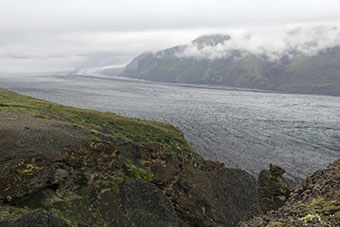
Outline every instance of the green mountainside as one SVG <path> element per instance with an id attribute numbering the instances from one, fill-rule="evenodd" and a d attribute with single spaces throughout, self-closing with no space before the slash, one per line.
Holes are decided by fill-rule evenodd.
<path id="1" fill-rule="evenodd" d="M 295 50 L 290 50 L 289 54 L 282 55 L 279 59 L 274 60 L 263 54 L 261 55 L 255 54 L 241 50 L 233 50 L 226 56 L 212 59 L 192 56 L 181 56 L 180 53 L 186 49 L 189 45 L 182 45 L 152 53 L 146 53 L 139 56 L 132 60 L 120 74 L 120 76 L 163 82 L 203 84 L 222 85 L 234 87 L 268 90 L 297 93 L 322 94 L 329 95 L 340 95 L 340 47 L 336 47 L 324 50 L 315 55 L 308 55 Z M 222 42 L 228 42 L 229 36 L 214 35 L 216 36 L 206 36 L 200 37 L 192 42 L 191 45 L 195 45 L 200 50 L 204 51 L 206 47 L 214 46 L 218 45 Z"/>

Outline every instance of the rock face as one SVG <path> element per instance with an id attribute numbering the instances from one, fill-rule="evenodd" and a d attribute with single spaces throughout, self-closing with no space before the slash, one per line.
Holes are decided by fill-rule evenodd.
<path id="1" fill-rule="evenodd" d="M 287 181 L 283 176 L 285 170 L 278 166 L 271 164 L 270 163 L 269 170 L 264 170 L 260 172 L 258 180 L 259 201 L 262 211 L 265 213 L 271 210 L 276 210 L 284 205 L 288 198 L 291 192 L 291 189 Z"/>
<path id="2" fill-rule="evenodd" d="M 115 195 L 112 191 L 107 191 L 100 194 L 100 211 L 109 226 L 131 226 L 132 223 L 136 226 L 167 226 L 175 227 L 179 226 L 177 215 L 171 202 L 161 190 L 154 184 L 137 179 L 127 179 L 121 184 L 119 195 Z"/>
<path id="3" fill-rule="evenodd" d="M 215 172 L 210 172 L 188 168 L 184 171 L 188 171 L 188 177 L 180 177 L 173 187 L 173 192 L 170 198 L 173 200 L 181 222 L 181 226 L 235 226 L 241 219 L 248 219 L 260 213 L 258 206 L 256 195 L 255 183 L 246 172 L 234 169 L 229 169 L 223 168 Z"/>
<path id="4" fill-rule="evenodd" d="M 280 208 L 276 211 L 269 211 L 266 215 L 255 218 L 247 222 L 243 222 L 239 226 L 245 227 L 276 226 L 290 226 L 294 227 L 303 226 L 313 226 L 318 227 L 327 226 L 339 226 L 340 222 L 340 160 L 337 160 L 327 168 L 316 172 L 311 176 L 306 178 L 304 182 L 295 187 L 285 205 Z"/>
<path id="5" fill-rule="evenodd" d="M 223 164 L 217 162 L 204 160 L 192 150 L 180 132 L 170 125 L 120 117 L 112 114 L 72 108 L 22 96 L 0 89 L 0 204 L 0 220 L 10 226 L 16 226 L 23 221 L 30 224 L 32 220 L 41 219 L 42 226 L 221 226 L 236 226 L 239 222 L 260 214 L 255 180 L 244 171 L 225 168 Z"/>

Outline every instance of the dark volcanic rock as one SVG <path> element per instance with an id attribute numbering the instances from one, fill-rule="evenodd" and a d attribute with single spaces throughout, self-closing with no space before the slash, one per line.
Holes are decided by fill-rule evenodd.
<path id="1" fill-rule="evenodd" d="M 254 216 L 261 214 L 259 206 L 255 180 L 249 174 L 242 170 L 225 168 L 223 164 L 215 161 L 205 161 L 198 156 L 191 152 L 179 151 L 176 155 L 164 153 L 159 146 L 154 144 L 150 146 L 144 146 L 142 153 L 142 159 L 147 159 L 151 158 L 150 166 L 154 174 L 153 182 L 163 189 L 174 204 L 177 215 L 181 226 L 235 226 L 239 221 L 249 219 Z"/>
<path id="2" fill-rule="evenodd" d="M 288 199 L 292 189 L 289 185 L 287 181 L 283 176 L 285 170 L 277 165 L 270 164 L 269 171 L 265 170 L 261 171 L 258 178 L 258 184 L 259 198 L 260 206 L 263 212 L 267 212 L 271 210 L 276 210 L 280 207 L 284 205 L 287 200 Z"/>
<path id="3" fill-rule="evenodd" d="M 250 221 L 241 223 L 239 226 L 246 227 L 278 226 L 286 227 L 290 226 L 295 227 L 306 226 L 325 227 L 334 226 L 339 226 L 340 222 L 340 160 L 337 160 L 327 168 L 317 171 L 294 189 L 285 205 L 280 208 L 276 211 L 271 211 L 262 216 L 254 218 Z"/>
<path id="4" fill-rule="evenodd" d="M 292 195 L 289 201 L 292 202 L 299 202 L 297 201 L 307 202 L 311 200 L 316 197 L 322 197 L 328 200 L 340 200 L 340 160 L 338 160 L 326 168 L 315 172 L 312 176 L 307 177 L 303 183 L 299 185 L 293 190 Z"/>
<path id="5" fill-rule="evenodd" d="M 66 223 L 63 219 L 56 217 L 50 215 L 40 210 L 35 210 L 23 215 L 17 219 L 11 220 L 0 221 L 0 227 L 72 227 Z"/>
<path id="6" fill-rule="evenodd" d="M 126 179 L 122 184 L 120 188 L 119 196 L 117 196 L 111 191 L 107 191 L 100 195 L 100 212 L 109 225 L 110 226 L 164 226 L 175 227 L 179 225 L 175 211 L 172 203 L 158 187 L 153 184 L 137 179 Z"/>
<path id="7" fill-rule="evenodd" d="M 187 174 L 185 178 L 181 178 L 174 184 L 173 188 L 174 192 L 171 198 L 174 202 L 178 214 L 181 221 L 181 226 L 235 226 L 239 221 L 248 219 L 261 213 L 259 209 L 255 184 L 255 181 L 244 171 L 236 169 L 231 169 L 223 168 L 216 171 L 218 172 L 212 172 L 191 168 L 184 170 Z"/>

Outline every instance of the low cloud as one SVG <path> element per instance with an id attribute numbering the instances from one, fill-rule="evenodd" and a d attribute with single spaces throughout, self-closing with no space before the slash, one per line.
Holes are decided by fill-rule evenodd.
<path id="1" fill-rule="evenodd" d="M 294 52 L 300 52 L 307 55 L 314 55 L 328 48 L 332 48 L 340 45 L 340 25 L 335 23 L 327 25 L 295 25 L 280 27 L 274 27 L 262 29 L 243 29 L 231 30 L 227 33 L 231 38 L 214 45 L 200 45 L 194 42 L 190 43 L 181 51 L 176 54 L 177 57 L 193 57 L 203 59 L 208 59 L 212 60 L 229 56 L 236 50 L 244 53 L 245 54 L 251 53 L 257 55 L 265 55 L 271 59 L 274 60 L 286 55 L 290 56 Z"/>
<path id="2" fill-rule="evenodd" d="M 84 61 L 86 57 L 73 55 L 67 56 L 45 57 L 40 57 L 34 58 L 30 57 L 26 57 L 6 56 L 2 55 L 0 58 L 0 68 L 2 74 L 23 73 L 30 73 L 35 72 L 33 73 L 48 72 L 54 72 L 71 71 L 75 69 L 74 66 Z"/>
<path id="3" fill-rule="evenodd" d="M 338 0 L 227 0 L 166 0 L 162 1 L 146 0 L 48 0 L 0 0 L 0 73 L 33 72 L 39 71 L 71 70 L 83 67 L 100 65 L 110 61 L 114 64 L 123 64 L 142 52 L 162 49 L 181 44 L 188 43 L 200 35 L 208 33 L 226 33 L 232 36 L 231 42 L 225 45 L 243 47 L 256 53 L 260 53 L 267 49 L 268 45 L 272 46 L 267 54 L 273 56 L 285 49 L 287 40 L 277 41 L 269 28 L 268 34 L 274 38 L 266 38 L 267 34 L 259 34 L 255 32 L 258 27 L 282 26 L 294 23 L 323 23 L 340 21 L 340 4 Z M 232 48 L 221 45 L 213 48 L 208 47 L 198 50 L 193 47 L 183 55 L 200 56 L 209 58 L 218 58 L 228 53 L 224 50 Z M 278 30 L 276 36 L 280 39 L 286 35 Z M 322 41 L 311 52 L 316 51 L 322 47 Z M 298 38 L 307 39 L 300 34 Z M 250 31 L 248 41 L 246 34 Z M 243 30 L 234 28 L 250 28 Z"/>
<path id="4" fill-rule="evenodd" d="M 23 34 L 15 36 L 11 34 L 3 34 L 0 38 L 0 73 L 4 74 L 15 73 L 55 72 L 64 71 L 71 71 L 87 67 L 113 65 L 122 65 L 126 64 L 137 55 L 143 52 L 156 50 L 162 48 L 185 43 L 205 31 L 200 30 L 194 31 L 177 31 L 160 30 L 156 31 L 113 32 L 79 32 L 67 33 Z"/>

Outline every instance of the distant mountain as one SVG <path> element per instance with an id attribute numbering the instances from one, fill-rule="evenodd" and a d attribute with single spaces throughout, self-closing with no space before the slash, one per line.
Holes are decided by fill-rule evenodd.
<path id="1" fill-rule="evenodd" d="M 235 42 L 230 35 L 204 35 L 192 41 L 190 44 L 178 46 L 152 53 L 146 53 L 139 56 L 132 60 L 120 74 L 120 76 L 156 81 L 180 83 L 210 84 L 246 88 L 260 89 L 296 93 L 322 94 L 329 95 L 340 95 L 340 46 L 328 46 L 323 43 L 319 44 L 314 42 L 309 41 L 303 44 L 303 48 L 297 45 L 286 44 L 287 48 L 279 53 L 275 51 L 266 50 L 266 47 L 258 47 L 255 52 L 248 48 L 243 48 L 242 45 L 234 45 Z"/>
<path id="2" fill-rule="evenodd" d="M 109 67 L 111 68 L 106 68 L 102 70 L 102 73 L 109 75 L 116 76 L 120 74 L 124 69 L 124 67 Z"/>

